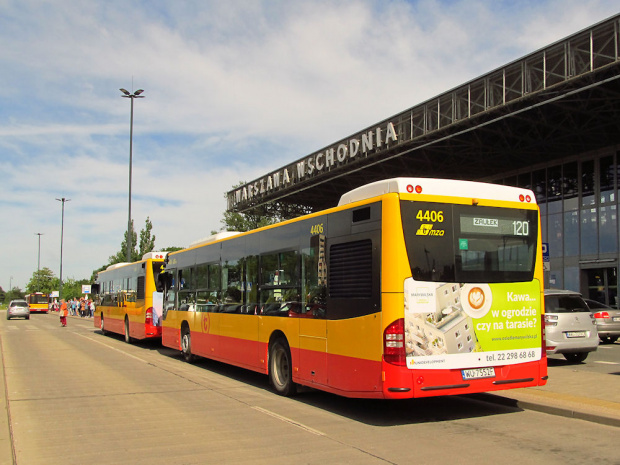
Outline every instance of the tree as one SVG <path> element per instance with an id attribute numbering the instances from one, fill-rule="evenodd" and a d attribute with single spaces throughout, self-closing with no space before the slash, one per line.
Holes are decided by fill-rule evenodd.
<path id="1" fill-rule="evenodd" d="M 10 291 L 6 292 L 5 297 L 5 303 L 9 303 L 12 300 L 18 299 L 22 299 L 25 297 L 25 293 L 18 287 L 14 286 Z"/>
<path id="2" fill-rule="evenodd" d="M 82 285 L 91 284 L 92 281 L 85 279 L 78 280 L 70 278 L 63 282 L 63 298 L 68 299 L 82 296 Z"/>
<path id="3" fill-rule="evenodd" d="M 166 247 L 159 250 L 162 252 L 173 252 L 178 251 L 183 249 L 183 247 L 171 246 L 170 247 Z"/>
<path id="4" fill-rule="evenodd" d="M 152 224 L 148 216 L 145 223 L 145 228 L 140 231 L 140 242 L 138 245 L 137 236 L 134 227 L 134 223 L 132 219 L 131 224 L 132 246 L 130 262 L 134 262 L 140 260 L 143 255 L 153 250 L 155 243 L 155 236 L 151 234 L 152 228 Z M 127 230 L 124 233 L 124 238 L 121 244 L 121 249 L 115 254 L 109 257 L 108 264 L 102 268 L 118 263 L 127 262 Z"/>
<path id="5" fill-rule="evenodd" d="M 148 216 L 145 223 L 145 228 L 141 230 L 140 234 L 139 253 L 139 259 L 145 254 L 154 250 L 155 242 L 156 237 L 152 233 L 152 224 Z"/>
<path id="6" fill-rule="evenodd" d="M 40 292 L 48 294 L 55 290 L 59 290 L 59 280 L 47 266 L 34 272 L 30 280 L 26 286 L 26 292 L 29 293 Z"/>
<path id="7" fill-rule="evenodd" d="M 126 230 L 124 233 L 123 240 L 121 244 L 120 250 L 115 254 L 109 257 L 108 266 L 113 264 L 131 261 L 132 262 L 138 260 L 133 258 L 137 256 L 137 252 L 136 248 L 137 242 L 137 235 L 134 228 L 134 223 L 132 218 L 131 222 L 132 246 L 131 256 L 129 260 L 127 258 L 127 243 L 128 233 Z"/>
<path id="8" fill-rule="evenodd" d="M 241 213 L 237 212 L 225 211 L 222 220 L 220 221 L 223 226 L 220 231 L 236 231 L 243 232 L 269 225 L 277 222 L 280 220 L 278 217 L 262 215 L 263 214 L 252 212 L 245 212 Z M 233 190 L 245 184 L 245 181 L 240 181 L 238 184 L 233 186 L 232 189 Z M 216 231 L 212 231 L 212 233 L 216 233 Z M 226 192 L 224 196 L 226 199 Z"/>

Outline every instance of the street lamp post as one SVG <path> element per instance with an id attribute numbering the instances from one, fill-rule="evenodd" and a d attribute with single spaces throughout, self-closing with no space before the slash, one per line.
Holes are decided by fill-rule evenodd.
<path id="1" fill-rule="evenodd" d="M 63 256 L 64 222 L 64 208 L 65 202 L 72 200 L 63 197 L 61 198 L 56 198 L 56 200 L 62 202 L 62 206 L 61 229 L 61 238 L 60 261 L 60 276 L 59 281 L 60 279 L 59 290 L 59 298 L 62 298 L 62 288 L 63 284 L 62 277 L 62 268 Z"/>
<path id="2" fill-rule="evenodd" d="M 41 235 L 43 235 L 43 233 L 35 233 L 35 235 L 38 235 L 38 266 L 37 285 L 37 291 L 41 292 L 40 291 L 40 251 Z"/>
<path id="3" fill-rule="evenodd" d="M 134 98 L 145 98 L 139 95 L 145 91 L 142 89 L 136 90 L 133 94 L 122 88 L 119 89 L 124 94 L 122 97 L 131 99 L 130 135 L 129 164 L 129 200 L 128 217 L 127 240 L 127 253 L 126 251 L 127 262 L 132 262 L 131 256 L 132 246 L 131 210 L 132 176 L 132 149 L 133 127 L 133 114 Z"/>

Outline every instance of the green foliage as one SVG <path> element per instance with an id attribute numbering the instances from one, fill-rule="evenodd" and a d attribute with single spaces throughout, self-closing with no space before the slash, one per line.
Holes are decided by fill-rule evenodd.
<path id="1" fill-rule="evenodd" d="M 144 228 L 140 232 L 140 241 L 138 244 L 137 235 L 134 228 L 134 224 L 133 219 L 131 222 L 132 248 L 130 260 L 127 260 L 127 231 L 124 232 L 124 237 L 119 251 L 115 254 L 109 257 L 108 264 L 95 271 L 100 271 L 111 265 L 124 262 L 134 262 L 140 260 L 143 255 L 154 250 L 155 242 L 156 237 L 152 233 L 152 223 L 149 217 L 147 217 Z"/>
<path id="2" fill-rule="evenodd" d="M 168 247 L 160 249 L 161 252 L 173 252 L 184 249 L 182 248 L 184 247 L 169 246 L 171 247 Z"/>
<path id="3" fill-rule="evenodd" d="M 91 284 L 92 280 L 86 279 L 76 280 L 72 278 L 63 281 L 62 298 L 66 299 L 79 297 L 83 296 L 82 291 L 82 285 L 86 285 Z"/>
<path id="4" fill-rule="evenodd" d="M 152 222 L 150 221 L 150 217 L 147 217 L 145 224 L 145 228 L 141 230 L 140 234 L 139 251 L 139 260 L 145 254 L 154 250 L 155 242 L 156 237 L 152 233 Z"/>
<path id="5" fill-rule="evenodd" d="M 4 302 L 8 304 L 11 300 L 19 299 L 23 299 L 25 297 L 26 293 L 22 291 L 19 287 L 13 287 L 10 291 L 6 292 Z"/>
<path id="6" fill-rule="evenodd" d="M 132 242 L 132 249 L 130 261 L 133 262 L 140 260 L 144 254 L 155 250 L 155 243 L 156 237 L 152 232 L 153 226 L 150 217 L 146 217 L 145 226 L 140 232 L 140 239 L 138 243 L 133 221 L 131 222 Z M 127 262 L 127 231 L 125 231 L 123 240 L 121 244 L 120 249 L 117 253 L 109 257 L 108 263 L 103 265 L 92 272 L 89 283 L 95 282 L 99 272 L 114 264 Z M 160 250 L 166 252 L 170 252 L 179 250 L 183 247 L 168 247 Z"/>
<path id="7" fill-rule="evenodd" d="M 26 286 L 26 292 L 29 293 L 40 292 L 48 294 L 55 290 L 59 290 L 59 280 L 47 266 L 34 272 L 30 280 Z"/>
<path id="8" fill-rule="evenodd" d="M 134 223 L 132 218 L 131 224 L 132 246 L 131 256 L 129 260 L 127 258 L 127 241 L 128 235 L 126 230 L 124 233 L 123 240 L 121 244 L 120 250 L 115 254 L 109 257 L 108 264 L 107 266 L 118 263 L 129 262 L 133 262 L 138 260 L 137 241 L 137 235 L 134 228 Z"/>
<path id="9" fill-rule="evenodd" d="M 269 216 L 255 212 L 245 212 L 241 213 L 237 212 L 225 211 L 222 220 L 219 222 L 223 225 L 220 231 L 234 231 L 245 232 L 275 223 L 279 221 L 278 217 Z M 236 185 L 232 186 L 233 190 L 245 184 L 245 181 L 241 181 Z M 224 196 L 226 199 L 226 192 Z M 216 233 L 214 230 L 212 234 Z"/>

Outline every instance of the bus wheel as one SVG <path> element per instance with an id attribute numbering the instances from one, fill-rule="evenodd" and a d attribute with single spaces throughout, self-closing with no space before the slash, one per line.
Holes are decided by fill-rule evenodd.
<path id="1" fill-rule="evenodd" d="M 181 341 L 181 348 L 183 357 L 186 362 L 191 363 L 195 360 L 195 356 L 191 352 L 191 336 L 189 328 L 185 325 L 182 330 Z"/>
<path id="2" fill-rule="evenodd" d="M 130 337 L 129 330 L 129 323 L 127 315 L 125 318 L 125 335 L 124 333 L 125 338 L 125 342 L 129 344 L 132 342 L 132 338 Z"/>
<path id="3" fill-rule="evenodd" d="M 270 383 L 278 394 L 285 396 L 290 396 L 296 393 L 296 386 L 293 382 L 292 377 L 292 366 L 290 348 L 285 338 L 278 338 L 271 345 L 269 351 L 269 377 Z"/>
<path id="4" fill-rule="evenodd" d="M 102 334 L 105 335 L 106 333 L 105 327 L 104 324 L 104 318 L 103 314 L 101 314 L 100 323 L 100 329 Z"/>

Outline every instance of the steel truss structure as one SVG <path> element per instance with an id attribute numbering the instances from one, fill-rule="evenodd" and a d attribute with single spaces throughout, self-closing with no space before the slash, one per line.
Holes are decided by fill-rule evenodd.
<path id="1" fill-rule="evenodd" d="M 620 15 L 617 15 L 389 118 L 234 190 L 227 193 L 229 211 L 250 211 L 287 218 L 306 212 L 335 206 L 342 193 L 369 182 L 396 176 L 416 176 L 480 180 L 494 179 L 503 173 L 517 172 L 563 158 L 620 143 Z"/>

